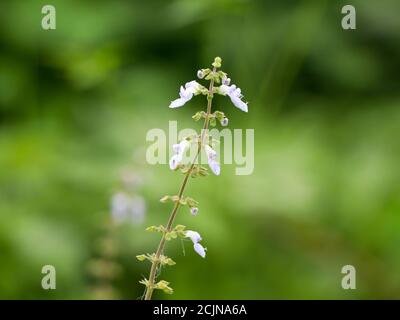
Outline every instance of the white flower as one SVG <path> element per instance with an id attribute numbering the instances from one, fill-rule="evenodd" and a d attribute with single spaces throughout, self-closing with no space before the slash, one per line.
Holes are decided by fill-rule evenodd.
<path id="1" fill-rule="evenodd" d="M 195 244 L 202 240 L 202 239 L 199 233 L 195 231 L 189 230 L 188 229 L 185 233 L 185 236 L 191 239 L 194 244 Z"/>
<path id="2" fill-rule="evenodd" d="M 198 214 L 199 209 L 196 207 L 192 207 L 190 210 L 192 215 L 195 216 Z"/>
<path id="3" fill-rule="evenodd" d="M 196 252 L 197 253 L 203 258 L 205 258 L 206 254 L 206 249 L 199 243 L 195 243 L 194 245 L 194 249 Z"/>
<path id="4" fill-rule="evenodd" d="M 191 239 L 194 245 L 194 249 L 201 257 L 205 258 L 206 252 L 205 253 L 206 249 L 198 242 L 202 240 L 202 239 L 199 233 L 195 231 L 189 230 L 185 232 L 186 237 L 187 237 Z"/>
<path id="5" fill-rule="evenodd" d="M 197 93 L 201 88 L 202 87 L 200 84 L 193 80 L 185 84 L 185 87 L 181 86 L 179 95 L 181 97 L 175 100 L 170 103 L 169 108 L 175 108 L 183 106 L 185 103 L 192 99 L 193 95 Z"/>
<path id="6" fill-rule="evenodd" d="M 171 170 L 175 170 L 182 161 L 183 160 L 183 156 L 186 150 L 190 145 L 189 141 L 188 141 L 185 139 L 178 144 L 174 144 L 172 148 L 175 153 L 171 158 L 169 164 Z"/>
<path id="7" fill-rule="evenodd" d="M 228 117 L 227 119 L 226 117 L 221 120 L 221 125 L 223 126 L 227 126 L 229 122 Z"/>
<path id="8" fill-rule="evenodd" d="M 180 143 L 176 144 L 175 143 L 172 147 L 173 151 L 177 154 L 181 154 L 183 155 L 186 150 L 190 145 L 189 141 L 185 139 L 183 139 Z"/>
<path id="9" fill-rule="evenodd" d="M 209 166 L 212 171 L 215 175 L 220 175 L 220 166 L 218 162 L 216 160 L 217 155 L 216 151 L 212 149 L 209 145 L 205 145 L 205 151 L 207 155 L 207 158 Z"/>
<path id="10" fill-rule="evenodd" d="M 219 92 L 223 95 L 228 95 L 230 98 L 232 102 L 236 107 L 245 112 L 248 112 L 248 108 L 247 103 L 246 103 L 241 100 L 244 97 L 241 93 L 241 89 L 236 87 L 236 85 L 232 85 L 230 86 L 223 84 L 219 87 Z"/>

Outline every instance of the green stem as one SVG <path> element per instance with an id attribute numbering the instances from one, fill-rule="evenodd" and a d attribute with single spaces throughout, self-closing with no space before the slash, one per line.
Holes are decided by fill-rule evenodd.
<path id="1" fill-rule="evenodd" d="M 180 205 L 180 201 L 179 201 L 182 197 L 191 173 L 201 152 L 201 148 L 204 143 L 205 136 L 209 126 L 209 120 L 211 112 L 213 95 L 214 80 L 212 77 L 210 84 L 208 93 L 208 97 L 207 112 L 205 119 L 197 152 L 191 164 L 189 169 L 185 175 L 184 179 L 179 190 L 178 197 L 178 201 L 176 201 L 167 223 L 166 232 L 170 232 L 172 229 L 173 223 L 176 217 L 178 209 Z M 145 300 L 151 300 L 152 295 L 154 288 L 155 280 L 159 263 L 159 259 L 164 249 L 166 241 L 165 232 L 161 239 L 157 249 L 155 257 L 153 260 L 150 272 L 148 285 L 146 286 Z M 213 73 L 216 69 L 214 66 Z"/>

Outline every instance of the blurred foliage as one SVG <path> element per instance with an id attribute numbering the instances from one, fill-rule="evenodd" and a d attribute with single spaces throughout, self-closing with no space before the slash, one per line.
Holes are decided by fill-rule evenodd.
<path id="1" fill-rule="evenodd" d="M 164 165 L 152 166 L 145 163 L 146 133 L 151 128 L 168 128 L 168 120 L 179 120 L 179 128 L 194 127 L 189 117 L 202 107 L 202 99 L 193 99 L 186 108 L 170 111 L 167 106 L 177 95 L 179 85 L 194 78 L 198 68 L 207 67 L 216 55 L 223 57 L 223 68 L 241 88 L 249 103 L 250 112 L 244 115 L 226 100 L 218 99 L 217 106 L 229 116 L 231 128 L 255 128 L 255 172 L 249 176 L 234 176 L 234 165 L 224 165 L 221 176 L 192 181 L 187 192 L 200 201 L 200 214 L 195 219 L 182 209 L 177 221 L 201 233 L 209 251 L 206 260 L 199 258 L 186 242 L 185 257 L 179 242 L 169 244 L 167 252 L 178 264 L 163 271 L 163 278 L 170 282 L 175 292 L 172 296 L 156 293 L 158 298 L 194 299 L 339 298 L 400 298 L 400 168 L 400 18 L 400 3 L 396 0 L 369 1 L 352 0 L 357 12 L 357 30 L 345 32 L 341 27 L 343 1 L 182 0 L 168 1 L 50 1 L 57 9 L 57 30 L 45 31 L 40 28 L 42 1 L 1 1 L 0 10 L 0 298 L 47 299 L 86 299 L 98 297 L 139 298 L 144 291 L 138 281 L 148 273 L 149 266 L 134 259 L 137 254 L 155 251 L 159 238 L 144 231 L 146 225 L 166 223 L 168 211 L 158 201 L 161 195 L 176 193 L 181 177 Z M 123 224 L 105 236 L 103 230 L 110 217 L 110 199 L 119 187 L 119 173 L 124 166 L 129 166 L 144 179 L 139 193 L 145 197 L 148 209 L 145 224 Z M 107 267 L 91 264 L 99 255 L 99 247 L 105 237 L 118 246 L 111 263 L 118 269 L 98 296 L 92 290 Z M 47 292 L 41 288 L 41 267 L 47 264 L 55 265 L 57 272 L 57 290 Z M 357 268 L 357 290 L 342 290 L 340 269 L 348 263 Z"/>

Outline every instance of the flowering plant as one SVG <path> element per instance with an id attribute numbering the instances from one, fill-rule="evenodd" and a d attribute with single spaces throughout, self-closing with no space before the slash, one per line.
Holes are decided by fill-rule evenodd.
<path id="1" fill-rule="evenodd" d="M 229 121 L 223 112 L 219 111 L 212 112 L 212 104 L 214 93 L 229 97 L 233 104 L 242 111 L 247 112 L 248 108 L 247 103 L 243 102 L 240 88 L 230 84 L 231 80 L 226 73 L 220 70 L 222 60 L 217 56 L 212 64 L 212 69 L 202 69 L 197 72 L 198 78 L 208 80 L 209 84 L 208 89 L 196 81 L 191 81 L 180 87 L 179 98 L 171 102 L 169 108 L 175 108 L 182 107 L 196 95 L 204 95 L 207 99 L 207 110 L 197 112 L 192 118 L 196 121 L 204 119 L 203 127 L 200 134 L 185 138 L 177 144 L 173 145 L 174 154 L 171 158 L 169 164 L 171 170 L 180 171 L 185 175 L 177 195 L 169 196 L 163 196 L 159 201 L 164 202 L 172 201 L 174 205 L 166 226 L 149 226 L 146 231 L 161 233 L 161 240 L 155 253 L 149 254 L 143 254 L 136 256 L 139 261 L 151 261 L 151 267 L 149 278 L 140 281 L 146 288 L 144 299 L 150 300 L 154 289 L 162 290 L 166 293 L 173 293 L 173 289 L 169 286 L 169 282 L 162 280 L 156 281 L 160 267 L 167 265 L 175 265 L 175 262 L 164 254 L 164 249 L 167 242 L 177 238 L 189 238 L 193 243 L 193 248 L 202 258 L 206 257 L 206 248 L 199 242 L 203 239 L 197 231 L 187 230 L 185 226 L 179 224 L 174 226 L 175 219 L 180 206 L 188 206 L 192 215 L 197 215 L 199 210 L 197 201 L 190 197 L 184 196 L 184 191 L 190 177 L 208 176 L 208 169 L 197 162 L 202 149 L 207 155 L 208 166 L 215 175 L 220 175 L 221 169 L 217 157 L 217 153 L 212 147 L 212 139 L 208 133 L 209 126 L 216 126 L 217 121 L 223 126 L 227 126 Z M 188 165 L 183 163 L 184 154 L 193 144 L 197 145 L 197 150 L 193 159 Z"/>

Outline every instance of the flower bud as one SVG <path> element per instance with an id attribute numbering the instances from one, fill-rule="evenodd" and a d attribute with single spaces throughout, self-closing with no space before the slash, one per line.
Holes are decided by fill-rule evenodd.
<path id="1" fill-rule="evenodd" d="M 197 72 L 197 76 L 199 79 L 203 79 L 205 75 L 206 74 L 202 71 L 204 70 L 198 70 Z"/>
<path id="2" fill-rule="evenodd" d="M 221 125 L 223 126 L 227 126 L 229 122 L 228 118 L 224 117 L 221 121 Z"/>
<path id="3" fill-rule="evenodd" d="M 212 62 L 213 67 L 218 68 L 222 67 L 221 66 L 222 60 L 220 57 L 216 57 L 214 60 L 213 64 Z"/>
<path id="4" fill-rule="evenodd" d="M 226 77 L 225 76 L 222 80 L 222 84 L 228 86 L 230 85 L 231 79 Z"/>
<path id="5" fill-rule="evenodd" d="M 192 215 L 195 216 L 198 214 L 199 209 L 196 207 L 192 207 L 190 210 Z"/>

